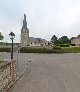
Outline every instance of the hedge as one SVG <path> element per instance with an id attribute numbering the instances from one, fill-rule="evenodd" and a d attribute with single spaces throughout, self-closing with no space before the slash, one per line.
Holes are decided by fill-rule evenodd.
<path id="1" fill-rule="evenodd" d="M 53 50 L 60 50 L 61 49 L 60 46 L 58 46 L 54 45 L 53 48 Z"/>
<path id="2" fill-rule="evenodd" d="M 0 60 L 0 64 L 5 63 L 5 61 L 4 60 Z"/>
<path id="3" fill-rule="evenodd" d="M 22 53 L 76 53 L 80 52 L 80 47 L 63 47 L 57 46 L 53 46 L 53 49 L 43 48 L 30 48 L 32 47 L 25 48 L 21 48 L 20 51 Z"/>
<path id="4" fill-rule="evenodd" d="M 11 49 L 9 48 L 0 48 L 0 52 L 10 52 Z"/>
<path id="5" fill-rule="evenodd" d="M 59 46 L 55 46 L 53 49 L 43 48 L 29 48 L 31 47 L 21 48 L 20 51 L 22 53 L 63 53 L 63 51 Z"/>
<path id="6" fill-rule="evenodd" d="M 21 48 L 20 51 L 22 53 L 53 53 L 53 50 L 52 49 L 44 48 L 33 48 L 27 47 L 25 48 Z"/>
<path id="7" fill-rule="evenodd" d="M 69 44 L 61 44 L 58 46 L 63 47 L 69 47 Z"/>

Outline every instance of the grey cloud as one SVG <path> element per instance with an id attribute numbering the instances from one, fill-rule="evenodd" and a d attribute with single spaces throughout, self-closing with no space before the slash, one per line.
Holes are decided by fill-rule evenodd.
<path id="1" fill-rule="evenodd" d="M 62 35 L 68 35 L 70 37 L 74 36 L 79 34 L 80 28 L 79 26 L 80 22 L 80 0 L 1 0 L 0 3 L 0 29 L 4 35 L 5 37 L 5 42 L 8 38 L 7 32 L 8 34 L 10 31 L 10 30 L 14 31 L 17 36 L 16 35 L 15 41 L 17 41 L 17 43 L 20 39 L 20 30 L 22 26 L 23 14 L 25 11 L 26 13 L 28 24 L 28 26 L 30 30 L 30 36 L 38 37 L 42 37 L 48 39 L 46 40 L 50 40 L 51 36 L 54 34 L 58 36 L 58 37 Z"/>

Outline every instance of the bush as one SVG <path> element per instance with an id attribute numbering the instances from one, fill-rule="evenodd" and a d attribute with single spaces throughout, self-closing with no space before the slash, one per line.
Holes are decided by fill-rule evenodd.
<path id="1" fill-rule="evenodd" d="M 0 48 L 0 52 L 10 52 L 10 48 Z"/>
<path id="2" fill-rule="evenodd" d="M 53 50 L 52 49 L 44 48 L 32 48 L 28 47 L 26 48 L 21 48 L 20 51 L 22 53 L 53 53 Z"/>
<path id="3" fill-rule="evenodd" d="M 63 47 L 69 47 L 69 44 L 61 44 L 58 46 Z"/>
<path id="4" fill-rule="evenodd" d="M 80 47 L 65 47 L 67 48 L 58 46 L 53 46 L 53 49 L 43 48 L 33 48 L 29 47 L 25 48 L 21 48 L 20 51 L 22 53 L 75 53 L 80 52 Z"/>
<path id="5" fill-rule="evenodd" d="M 56 53 L 64 53 L 64 50 L 59 46 L 53 46 L 53 52 Z"/>
<path id="6" fill-rule="evenodd" d="M 0 64 L 5 63 L 5 61 L 4 60 L 0 60 Z"/>
<path id="7" fill-rule="evenodd" d="M 53 46 L 53 50 L 60 50 L 61 49 L 60 46 L 55 46 L 57 45 Z"/>

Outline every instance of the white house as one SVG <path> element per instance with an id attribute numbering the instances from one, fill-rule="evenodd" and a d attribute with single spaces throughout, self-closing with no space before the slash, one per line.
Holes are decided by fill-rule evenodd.
<path id="1" fill-rule="evenodd" d="M 73 37 L 71 40 L 71 45 L 78 46 L 80 46 L 80 35 L 76 36 L 78 37 Z"/>

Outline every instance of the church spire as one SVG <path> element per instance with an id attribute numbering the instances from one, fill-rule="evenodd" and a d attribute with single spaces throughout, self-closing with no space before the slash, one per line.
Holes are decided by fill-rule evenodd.
<path id="1" fill-rule="evenodd" d="M 26 14 L 24 12 L 24 15 L 23 26 L 22 28 L 25 29 L 27 29 L 27 23 L 26 18 Z"/>

